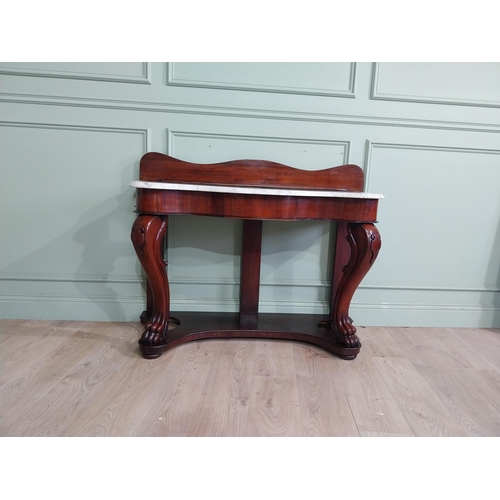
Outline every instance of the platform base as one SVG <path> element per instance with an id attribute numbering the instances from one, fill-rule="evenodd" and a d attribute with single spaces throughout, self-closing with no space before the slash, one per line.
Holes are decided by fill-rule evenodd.
<path id="1" fill-rule="evenodd" d="M 345 347 L 338 340 L 338 336 L 332 331 L 329 321 L 316 315 L 292 314 L 259 314 L 258 325 L 257 329 L 240 328 L 238 313 L 204 313 L 180 312 L 173 313 L 170 321 L 165 343 L 160 345 L 148 345 L 139 340 L 140 350 L 144 358 L 149 359 L 157 358 L 166 351 L 187 342 L 211 339 L 264 339 L 297 341 L 318 347 L 342 359 L 351 360 L 355 359 L 361 348 L 361 343 L 356 347 Z M 141 317 L 143 323 L 146 317 L 144 312 Z"/>

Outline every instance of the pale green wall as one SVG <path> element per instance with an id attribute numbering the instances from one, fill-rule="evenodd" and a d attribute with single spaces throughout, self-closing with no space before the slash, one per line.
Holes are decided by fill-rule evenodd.
<path id="1" fill-rule="evenodd" d="M 351 313 L 357 325 L 500 326 L 500 63 L 449 64 L 291 63 L 285 64 L 229 63 L 0 63 L 0 103 L 1 317 L 136 321 L 144 305 L 143 277 L 128 235 L 134 218 L 134 192 L 127 184 L 138 177 L 138 160 L 147 151 L 164 152 L 188 161 L 211 162 L 245 158 L 269 159 L 302 168 L 319 169 L 350 162 L 365 168 L 368 191 L 385 194 L 378 213 L 383 244 L 380 256 L 354 297 Z M 237 310 L 241 221 L 177 216 L 171 220 L 168 258 L 173 310 Z M 330 225 L 324 222 L 265 223 L 260 310 L 283 312 L 326 312 L 329 279 Z"/>

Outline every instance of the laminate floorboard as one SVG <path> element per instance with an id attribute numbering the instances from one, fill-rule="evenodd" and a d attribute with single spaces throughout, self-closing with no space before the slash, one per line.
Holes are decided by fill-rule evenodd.
<path id="1" fill-rule="evenodd" d="M 190 419 L 191 423 L 187 436 L 210 436 L 214 437 L 231 436 L 246 436 L 248 420 L 249 402 L 251 398 L 253 363 L 255 356 L 256 342 L 232 341 L 218 341 L 215 355 L 197 404 L 193 406 L 193 412 Z"/>
<path id="2" fill-rule="evenodd" d="M 46 395 L 51 389 L 59 384 L 62 380 L 74 367 L 74 360 L 72 353 L 77 352 L 79 356 L 91 353 L 96 349 L 97 345 L 96 341 L 90 337 L 92 330 L 98 326 L 94 325 L 89 328 L 83 328 L 72 333 L 72 330 L 63 330 L 68 336 L 63 335 L 61 329 L 55 328 L 46 331 L 44 338 L 48 340 L 40 349 L 32 349 L 26 353 L 24 359 L 20 360 L 18 356 L 13 356 L 5 363 L 5 372 L 14 375 L 11 379 L 2 384 L 0 390 L 5 410 L 2 414 L 2 425 L 20 424 L 18 417 L 20 411 L 34 405 Z"/>
<path id="3" fill-rule="evenodd" d="M 354 361 L 341 360 L 315 347 L 295 342 L 236 339 L 201 341 L 180 345 L 152 361 L 141 358 L 137 343 L 143 327 L 138 323 L 55 321 L 0 320 L 0 436 L 40 436 L 271 437 L 291 436 L 306 437 L 339 436 L 354 437 L 449 436 L 500 436 L 500 329 L 363 327 L 357 331 L 364 346 Z"/>
<path id="4" fill-rule="evenodd" d="M 321 437 L 326 436 L 359 436 L 358 428 L 340 376 L 342 369 L 343 361 L 337 358 L 333 359 L 330 355 L 317 348 L 305 345 L 293 344 L 295 374 L 304 435 L 310 437 L 317 436 Z"/>
<path id="5" fill-rule="evenodd" d="M 255 354 L 250 393 L 246 435 L 254 437 L 266 436 L 271 437 L 289 437 L 304 436 L 303 426 L 302 426 L 294 364 L 293 346 L 291 342 L 283 342 L 270 340 L 271 341 L 258 341 L 255 346 Z"/>
<path id="6" fill-rule="evenodd" d="M 500 347 L 500 329 L 495 330 L 491 329 L 463 329 L 459 328 L 453 330 L 454 333 L 463 343 L 486 363 L 490 369 L 499 370 L 500 364 L 498 355 Z"/>
<path id="7" fill-rule="evenodd" d="M 467 432 L 471 436 L 479 437 L 496 436 L 500 435 L 500 415 L 497 409 L 481 393 L 477 388 L 485 385 L 485 381 L 480 373 L 475 370 L 468 369 L 448 370 L 437 369 L 429 366 L 417 366 L 417 370 L 436 393 L 443 403 Z M 489 419 L 484 419 L 483 415 L 489 415 Z"/>
<path id="8" fill-rule="evenodd" d="M 436 393 L 419 373 L 415 366 L 408 359 L 392 358 L 374 358 L 375 363 L 396 402 L 416 436 L 436 436 L 440 437 L 457 436 L 468 436 L 467 432 L 454 417 Z"/>
<path id="9" fill-rule="evenodd" d="M 386 435 L 411 436 L 415 435 L 404 414 L 390 390 L 390 386 L 384 379 L 384 373 L 379 371 L 373 358 L 362 351 L 356 359 L 356 364 L 349 363 L 338 366 L 338 371 L 352 414 L 360 435 Z"/>
<path id="10" fill-rule="evenodd" d="M 60 368 L 57 363 L 53 366 L 44 364 L 44 358 L 40 358 L 40 366 L 45 367 L 46 377 L 29 367 L 24 377 L 36 380 L 30 386 L 26 383 L 17 388 L 15 396 L 19 399 L 11 405 L 4 398 L 4 389 L 2 389 L 1 431 L 2 435 L 21 436 L 67 436 L 70 428 L 87 408 L 96 405 L 100 395 L 108 389 L 114 373 L 129 361 L 140 329 L 130 325 L 108 323 L 96 324 L 93 333 L 97 328 L 99 333 L 94 336 L 97 343 L 89 341 L 86 349 L 78 348 L 69 353 L 65 360 L 60 361 L 69 367 L 63 377 L 54 378 Z M 36 391 L 35 383 L 39 384 L 40 389 Z M 50 359 L 54 363 L 54 356 Z"/>
<path id="11" fill-rule="evenodd" d="M 140 408 L 139 414 L 135 422 L 131 423 L 128 434 L 134 436 L 161 437 L 184 437 L 188 436 L 193 426 L 203 421 L 211 411 L 209 401 L 199 409 L 198 402 L 206 385 L 212 367 L 217 365 L 218 358 L 217 353 L 219 341 L 213 340 L 204 342 L 196 342 L 184 344 L 173 350 L 167 352 L 161 357 L 163 369 L 155 384 L 149 388 L 147 398 Z"/>

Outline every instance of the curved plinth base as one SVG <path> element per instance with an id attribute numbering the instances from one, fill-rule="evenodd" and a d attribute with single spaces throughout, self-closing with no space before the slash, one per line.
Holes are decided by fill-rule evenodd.
<path id="1" fill-rule="evenodd" d="M 167 338 L 165 343 L 160 345 L 149 345 L 139 340 L 140 350 L 144 358 L 149 359 L 157 358 L 166 351 L 185 343 L 193 341 L 212 339 L 254 339 L 287 340 L 302 342 L 318 347 L 338 357 L 348 360 L 355 359 L 361 348 L 361 343 L 356 347 L 345 347 L 336 340 L 335 334 L 313 315 L 265 314 L 259 314 L 259 320 L 258 329 L 245 329 L 239 327 L 238 314 L 230 313 L 186 313 L 175 313 L 180 319 L 178 326 L 167 332 Z"/>

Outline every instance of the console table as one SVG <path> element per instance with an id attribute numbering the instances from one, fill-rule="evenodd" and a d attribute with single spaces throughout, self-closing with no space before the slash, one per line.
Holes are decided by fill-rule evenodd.
<path id="1" fill-rule="evenodd" d="M 140 350 L 144 358 L 156 358 L 169 349 L 189 341 L 219 338 L 257 338 L 293 340 L 312 344 L 344 359 L 354 359 L 359 352 L 361 345 L 349 314 L 350 303 L 356 289 L 375 261 L 381 246 L 380 235 L 375 225 L 379 198 L 384 196 L 364 192 L 364 172 L 357 165 L 346 165 L 322 170 L 306 171 L 268 161 L 244 160 L 213 164 L 198 164 L 182 161 L 160 153 L 147 153 L 140 161 L 140 180 L 130 183 L 136 190 L 138 215 L 132 227 L 131 239 L 138 257 L 147 277 L 147 307 L 140 317 L 145 329 L 139 342 Z M 164 255 L 168 216 L 172 214 L 229 217 L 243 219 L 243 243 L 242 250 L 239 313 L 177 313 L 178 319 L 171 316 L 169 286 Z M 262 227 L 263 220 L 329 220 L 337 222 L 329 315 L 322 318 L 301 314 L 263 314 L 258 312 L 260 277 Z"/>

